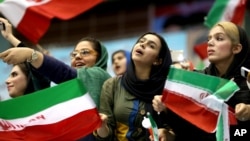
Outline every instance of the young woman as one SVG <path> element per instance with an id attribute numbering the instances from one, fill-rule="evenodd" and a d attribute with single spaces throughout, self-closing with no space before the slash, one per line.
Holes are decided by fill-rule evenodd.
<path id="1" fill-rule="evenodd" d="M 148 130 L 142 127 L 142 121 L 147 112 L 150 112 L 153 117 L 157 120 L 159 116 L 152 108 L 152 100 L 155 95 L 162 93 L 168 72 L 170 66 L 172 62 L 170 52 L 168 47 L 164 39 L 158 34 L 149 32 L 142 35 L 138 40 L 134 46 L 131 52 L 131 57 L 130 62 L 127 67 L 127 71 L 120 77 L 116 77 L 108 79 L 104 84 L 102 89 L 100 105 L 100 114 L 103 121 L 102 125 L 94 134 L 98 140 L 108 140 L 117 141 L 128 140 L 145 141 L 149 140 L 149 136 Z M 166 140 L 167 132 L 165 125 L 161 123 L 159 126 L 159 133 L 161 141 Z"/>
<path id="2" fill-rule="evenodd" d="M 77 44 L 73 51 L 70 53 L 71 61 L 71 67 L 60 61 L 54 58 L 37 51 L 33 49 L 25 47 L 19 48 L 12 48 L 0 53 L 0 55 L 4 62 L 6 62 L 9 64 L 16 64 L 24 62 L 28 62 L 41 74 L 47 77 L 47 78 L 55 83 L 61 83 L 77 77 L 81 80 L 88 89 L 90 95 L 99 108 L 99 99 L 101 91 L 101 88 L 105 80 L 111 77 L 106 71 L 107 66 L 108 54 L 106 49 L 99 41 L 94 38 L 90 37 L 86 37 L 81 39 Z M 94 137 L 91 135 L 83 139 L 83 141 L 93 141 Z"/>
<path id="3" fill-rule="evenodd" d="M 7 89 L 9 93 L 9 96 L 13 98 L 17 97 L 34 92 L 38 90 L 39 90 L 50 87 L 50 81 L 43 77 L 39 74 L 30 68 L 29 69 L 29 64 L 23 63 L 19 63 L 21 64 L 14 65 L 11 71 L 9 76 L 6 80 Z"/>
<path id="4" fill-rule="evenodd" d="M 238 121 L 238 125 L 230 125 L 230 141 L 245 141 L 249 140 L 250 133 L 247 133 L 242 136 L 237 136 L 236 132 L 244 128 L 246 131 L 250 131 L 250 92 L 247 86 L 246 82 L 246 78 L 242 77 L 240 73 L 241 69 L 241 66 L 246 66 L 244 67 L 250 68 L 250 50 L 248 38 L 245 31 L 240 27 L 230 22 L 220 22 L 213 27 L 210 31 L 208 37 L 208 46 L 207 50 L 208 56 L 208 60 L 210 61 L 210 65 L 204 69 L 203 73 L 219 77 L 226 79 L 235 81 L 238 86 L 239 86 L 240 90 L 235 93 L 226 103 L 235 110 L 235 116 Z M 172 112 L 169 109 L 167 112 L 167 119 L 170 125 L 174 130 L 176 134 L 176 141 L 190 140 L 195 141 L 216 141 L 215 134 L 210 134 L 203 131 L 194 126 Z M 161 96 L 156 96 L 153 101 L 153 106 L 156 111 L 160 111 L 164 109 L 161 104 Z"/>
<path id="5" fill-rule="evenodd" d="M 124 74 L 126 70 L 128 62 L 129 62 L 130 57 L 130 53 L 128 51 L 122 50 L 118 50 L 114 52 L 113 53 L 111 57 L 112 57 L 112 67 L 115 74 L 117 76 Z"/>

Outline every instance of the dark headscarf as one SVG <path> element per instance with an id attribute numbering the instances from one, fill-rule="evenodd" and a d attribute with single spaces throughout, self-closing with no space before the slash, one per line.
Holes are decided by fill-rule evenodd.
<path id="1" fill-rule="evenodd" d="M 172 61 L 170 53 L 168 46 L 163 37 L 155 33 L 154 33 L 149 32 L 144 34 L 139 38 L 137 42 L 143 37 L 148 34 L 150 34 L 154 35 L 158 37 L 161 43 L 161 47 L 159 55 L 159 58 L 162 59 L 162 64 L 157 66 L 152 66 L 151 72 L 150 74 L 150 78 L 146 80 L 141 80 L 136 77 L 135 72 L 135 68 L 134 63 L 132 59 L 132 54 L 130 57 L 130 62 L 128 65 L 127 70 L 123 76 L 122 75 L 122 80 L 121 82 L 125 89 L 130 93 L 140 99 L 146 102 L 150 102 L 151 103 L 154 96 L 162 93 L 170 66 L 172 63 Z"/>

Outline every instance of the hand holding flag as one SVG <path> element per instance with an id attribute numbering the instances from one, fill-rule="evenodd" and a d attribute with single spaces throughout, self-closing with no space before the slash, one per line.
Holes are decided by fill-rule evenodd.
<path id="1" fill-rule="evenodd" d="M 158 128 L 153 118 L 149 112 L 147 114 L 148 118 L 146 117 L 144 117 L 144 120 L 142 122 L 142 126 L 147 129 L 148 129 L 151 136 L 153 137 L 154 141 L 159 141 L 158 130 Z"/>
<path id="2" fill-rule="evenodd" d="M 234 124 L 237 122 L 233 113 L 229 109 L 228 105 L 223 101 L 227 101 L 235 92 L 239 90 L 238 86 L 233 81 L 227 80 L 212 76 L 206 75 L 199 73 L 195 72 L 187 71 L 180 69 L 171 68 L 169 72 L 168 78 L 165 84 L 165 88 L 163 96 L 163 101 L 168 109 L 174 112 L 194 125 L 207 132 L 210 133 L 216 132 L 218 134 L 217 139 L 221 141 L 225 139 L 229 139 L 229 124 Z M 200 113 L 194 115 L 193 113 Z"/>

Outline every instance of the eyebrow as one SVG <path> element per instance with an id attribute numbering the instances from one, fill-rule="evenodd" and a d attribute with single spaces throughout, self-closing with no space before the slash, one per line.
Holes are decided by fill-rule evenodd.
<path id="1" fill-rule="evenodd" d="M 140 39 L 146 40 L 150 43 L 152 43 L 156 46 L 157 46 L 156 42 L 155 42 L 151 40 L 149 40 L 144 37 Z"/>

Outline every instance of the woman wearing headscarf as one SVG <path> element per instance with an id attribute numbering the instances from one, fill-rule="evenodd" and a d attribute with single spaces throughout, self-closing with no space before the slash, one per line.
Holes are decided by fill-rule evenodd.
<path id="1" fill-rule="evenodd" d="M 71 66 L 66 65 L 65 63 L 53 57 L 49 56 L 30 48 L 25 47 L 19 48 L 12 48 L 0 53 L 0 55 L 4 62 L 6 62 L 9 64 L 15 64 L 23 62 L 27 62 L 32 65 L 33 69 L 34 69 L 41 74 L 57 84 L 73 79 L 78 77 L 83 83 L 86 87 L 90 95 L 99 108 L 99 99 L 101 91 L 101 88 L 105 80 L 111 77 L 106 71 L 107 66 L 108 54 L 106 49 L 99 41 L 94 38 L 90 37 L 85 37 L 79 41 L 74 49 L 70 54 L 71 60 Z M 91 141 L 95 140 L 92 134 L 83 139 L 83 141 Z"/>
<path id="2" fill-rule="evenodd" d="M 98 140 L 105 140 L 120 141 L 125 140 L 148 141 L 150 135 L 147 129 L 142 127 L 142 122 L 147 113 L 150 113 L 157 122 L 160 116 L 152 108 L 152 100 L 155 95 L 162 93 L 170 66 L 172 62 L 170 52 L 166 42 L 159 34 L 148 32 L 139 37 L 131 52 L 131 57 L 126 71 L 123 75 L 108 79 L 104 84 L 102 89 L 100 105 L 100 113 L 103 123 L 101 127 L 94 132 L 95 135 Z M 165 124 L 161 123 L 159 125 L 158 123 L 160 140 L 166 140 L 168 132 Z"/>
<path id="3" fill-rule="evenodd" d="M 202 71 L 203 73 L 234 81 L 238 86 L 241 89 L 235 93 L 226 103 L 234 110 L 237 121 L 237 125 L 230 125 L 230 141 L 249 141 L 250 133 L 248 133 L 250 130 L 250 92 L 246 82 L 246 78 L 241 75 L 241 68 L 242 66 L 250 68 L 250 52 L 249 41 L 245 30 L 231 22 L 218 22 L 210 31 L 208 37 L 208 46 L 207 50 L 208 58 L 210 65 Z M 170 110 L 167 110 L 166 120 L 173 129 L 176 135 L 176 141 L 190 140 L 195 141 L 216 141 L 215 133 L 207 133 L 204 131 L 193 125 L 177 115 Z M 162 103 L 160 102 L 161 96 L 154 97 L 154 109 L 158 111 L 162 111 Z M 241 136 L 240 137 L 239 132 L 246 129 L 247 133 Z"/>

